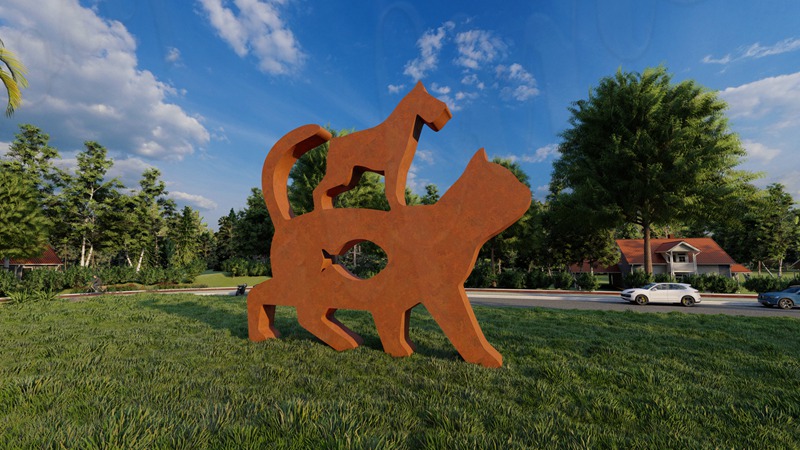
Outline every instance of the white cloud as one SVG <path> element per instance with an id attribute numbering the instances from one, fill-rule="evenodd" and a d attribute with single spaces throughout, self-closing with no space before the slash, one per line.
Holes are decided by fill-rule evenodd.
<path id="1" fill-rule="evenodd" d="M 710 55 L 706 55 L 702 60 L 703 63 L 724 64 L 739 60 L 753 58 L 757 59 L 765 57 L 794 51 L 800 49 L 800 38 L 788 38 L 769 46 L 763 46 L 759 43 L 755 43 L 747 46 L 740 47 L 737 51 L 735 57 L 728 54 L 721 58 L 715 58 Z"/>
<path id="2" fill-rule="evenodd" d="M 0 28 L 0 34 L 5 42 L 31 70 L 28 75 L 30 87 L 24 91 L 25 101 L 14 115 L 19 121 L 39 124 L 55 139 L 76 148 L 85 140 L 96 140 L 111 150 L 162 159 L 180 160 L 208 142 L 209 134 L 198 117 L 194 117 L 175 104 L 169 102 L 169 98 L 179 93 L 174 87 L 159 80 L 150 72 L 138 66 L 135 39 L 121 23 L 101 18 L 91 9 L 82 7 L 75 1 L 44 0 L 33 2 L 26 0 L 4 0 L 0 5 L 0 15 L 8 25 Z"/>
<path id="3" fill-rule="evenodd" d="M 167 53 L 165 57 L 165 61 L 174 64 L 179 64 L 181 59 L 181 55 L 180 50 L 174 47 L 170 47 L 167 49 Z"/>
<path id="4" fill-rule="evenodd" d="M 284 74 L 292 72 L 302 65 L 306 58 L 292 32 L 285 25 L 276 7 L 281 1 L 247 0 L 232 0 L 236 10 L 226 7 L 230 2 L 222 0 L 199 0 L 211 24 L 223 40 L 228 43 L 237 55 L 243 58 L 251 54 L 259 60 L 258 66 L 261 71 L 271 74 Z"/>
<path id="5" fill-rule="evenodd" d="M 719 93 L 720 97 L 728 103 L 730 117 L 734 119 L 751 119 L 770 118 L 774 129 L 785 128 L 800 125 L 800 71 L 792 74 L 766 78 L 736 87 L 729 87 Z"/>
<path id="6" fill-rule="evenodd" d="M 213 210 L 217 208 L 217 203 L 212 200 L 200 195 L 191 194 L 179 191 L 169 191 L 168 196 L 179 202 L 188 203 L 195 206 L 200 209 L 207 210 Z"/>
<path id="7" fill-rule="evenodd" d="M 537 148 L 532 155 L 526 155 L 522 157 L 522 161 L 530 163 L 537 163 L 545 161 L 551 157 L 558 155 L 558 144 L 549 144 L 542 147 Z"/>
<path id="8" fill-rule="evenodd" d="M 434 162 L 434 155 L 433 151 L 427 150 L 417 150 L 416 154 L 417 160 L 428 165 L 432 165 Z"/>
<path id="9" fill-rule="evenodd" d="M 509 47 L 500 36 L 490 30 L 474 29 L 455 32 L 458 27 L 454 22 L 447 22 L 435 30 L 428 30 L 419 39 L 417 44 L 420 49 L 420 56 L 406 63 L 404 74 L 416 81 L 439 69 L 439 56 L 449 50 L 455 56 L 444 60 L 454 68 L 461 72 L 460 89 L 448 84 L 433 82 L 429 84 L 429 91 L 445 102 L 452 111 L 458 111 L 480 96 L 479 92 L 488 88 L 495 91 L 490 95 L 498 95 L 508 101 L 524 102 L 540 94 L 535 78 L 519 63 L 492 65 L 507 58 Z M 483 80 L 492 78 L 497 81 L 488 86 Z M 390 92 L 394 93 L 394 85 L 389 85 Z M 453 39 L 447 38 L 455 31 Z"/>
<path id="10" fill-rule="evenodd" d="M 392 94 L 397 94 L 401 92 L 405 88 L 405 84 L 395 85 L 391 84 L 387 86 L 388 92 Z"/>
<path id="11" fill-rule="evenodd" d="M 423 78 L 427 72 L 436 68 L 438 63 L 438 57 L 447 34 L 456 25 L 452 22 L 445 22 L 443 25 L 435 30 L 428 30 L 418 39 L 417 44 L 420 50 L 420 56 L 408 62 L 405 67 L 403 73 L 411 77 L 415 82 Z"/>
<path id="12" fill-rule="evenodd" d="M 455 39 L 459 55 L 456 59 L 456 64 L 469 69 L 475 70 L 480 69 L 483 63 L 489 63 L 501 57 L 505 54 L 507 47 L 505 43 L 491 32 L 484 30 L 469 30 L 469 31 L 458 33 Z"/>
<path id="13" fill-rule="evenodd" d="M 756 160 L 767 163 L 780 154 L 782 150 L 767 147 L 767 146 L 761 143 L 750 140 L 743 140 L 742 143 L 746 150 L 750 161 Z"/>
<path id="14" fill-rule="evenodd" d="M 480 90 L 482 90 L 485 88 L 485 84 L 479 80 L 477 74 L 469 74 L 463 77 L 461 81 L 464 85 L 470 86 L 474 86 Z"/>
<path id="15" fill-rule="evenodd" d="M 512 98 L 518 101 L 523 102 L 531 98 L 536 96 L 540 93 L 536 85 L 536 81 L 532 75 L 528 72 L 518 63 L 514 63 L 509 66 L 499 65 L 495 68 L 496 75 L 498 79 L 504 80 L 509 84 L 501 90 L 501 94 L 508 98 Z"/>
<path id="16" fill-rule="evenodd" d="M 436 83 L 432 83 L 430 86 L 430 91 L 436 94 L 442 95 L 446 95 L 450 93 L 452 89 L 448 86 L 441 86 Z"/>

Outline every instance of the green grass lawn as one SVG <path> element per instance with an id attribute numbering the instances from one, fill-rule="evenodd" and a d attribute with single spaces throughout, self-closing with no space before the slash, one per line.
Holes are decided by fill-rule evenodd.
<path id="1" fill-rule="evenodd" d="M 241 297 L 207 297 L 185 294 L 161 295 L 149 293 L 130 296 L 105 295 L 72 302 L 64 300 L 0 306 L 0 448 L 129 448 L 134 449 L 301 448 L 559 448 L 800 448 L 800 319 L 739 317 L 676 313 L 609 312 L 475 307 L 476 314 L 489 341 L 505 356 L 503 369 L 488 369 L 463 362 L 424 309 L 413 310 L 410 335 L 417 345 L 417 354 L 397 360 L 383 353 L 369 313 L 342 311 L 337 317 L 365 337 L 365 346 L 341 354 L 321 344 L 297 325 L 293 308 L 278 308 L 276 322 L 284 338 L 254 344 L 247 339 L 245 299 Z"/>
<path id="2" fill-rule="evenodd" d="M 250 287 L 251 287 L 270 278 L 266 276 L 248 277 L 231 277 L 226 275 L 222 272 L 205 272 L 197 277 L 193 283 L 198 284 L 206 285 L 209 287 L 234 287 L 246 283 Z"/>

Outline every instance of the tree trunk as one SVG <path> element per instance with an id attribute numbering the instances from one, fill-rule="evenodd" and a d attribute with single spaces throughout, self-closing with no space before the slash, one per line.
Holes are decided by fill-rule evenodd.
<path id="1" fill-rule="evenodd" d="M 784 262 L 783 258 L 780 258 L 778 262 L 779 262 L 778 273 L 778 278 L 781 278 L 782 276 L 783 260 Z"/>
<path id="2" fill-rule="evenodd" d="M 139 258 L 137 263 L 135 272 L 138 273 L 140 270 L 143 259 L 143 257 L 145 252 L 144 247 L 141 251 Z"/>
<path id="3" fill-rule="evenodd" d="M 653 270 L 651 255 L 651 244 L 650 240 L 651 234 L 650 224 L 643 224 L 644 246 L 644 263 L 645 273 L 652 276 Z"/>
<path id="4" fill-rule="evenodd" d="M 86 267 L 88 267 L 92 258 L 93 254 L 93 244 L 90 243 L 88 255 L 86 261 Z"/>
<path id="5" fill-rule="evenodd" d="M 86 267 L 85 252 L 86 254 L 86 239 L 84 236 L 82 239 L 81 249 L 80 266 L 81 267 Z"/>
<path id="6" fill-rule="evenodd" d="M 4 259 L 3 266 L 5 270 L 9 270 L 10 264 L 10 258 L 8 257 L 4 257 Z"/>

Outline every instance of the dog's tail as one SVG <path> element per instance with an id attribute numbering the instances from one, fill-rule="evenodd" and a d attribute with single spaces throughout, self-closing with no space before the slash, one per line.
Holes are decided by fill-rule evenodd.
<path id="1" fill-rule="evenodd" d="M 288 198 L 287 184 L 291 168 L 302 155 L 331 139 L 331 133 L 318 125 L 306 125 L 295 129 L 285 135 L 275 143 L 265 159 L 262 171 L 262 193 L 273 224 L 277 228 L 294 217 Z"/>

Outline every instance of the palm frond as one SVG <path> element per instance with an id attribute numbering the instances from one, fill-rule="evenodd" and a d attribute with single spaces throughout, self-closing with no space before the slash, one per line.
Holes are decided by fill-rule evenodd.
<path id="1" fill-rule="evenodd" d="M 27 70 L 12 52 L 4 48 L 0 47 L 0 60 L 8 70 L 4 70 L 0 65 L 0 77 L 8 93 L 8 105 L 6 111 L 6 116 L 11 116 L 16 108 L 20 106 L 22 102 L 21 88 L 27 87 L 28 83 L 25 77 Z"/>

